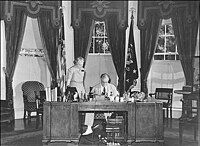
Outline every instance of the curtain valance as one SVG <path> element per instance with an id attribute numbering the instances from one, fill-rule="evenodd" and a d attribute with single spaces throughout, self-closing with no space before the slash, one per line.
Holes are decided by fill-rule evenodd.
<path id="1" fill-rule="evenodd" d="M 16 8 L 20 9 L 24 9 L 26 14 L 31 17 L 33 18 L 37 18 L 42 11 L 49 11 L 51 14 L 51 22 L 54 28 L 55 27 L 60 27 L 61 19 L 60 11 L 61 1 L 5 1 L 4 4 L 5 9 L 4 7 L 5 12 L 4 15 L 4 20 L 8 23 L 12 23 L 13 21 L 13 17 L 15 13 L 14 9 Z"/>

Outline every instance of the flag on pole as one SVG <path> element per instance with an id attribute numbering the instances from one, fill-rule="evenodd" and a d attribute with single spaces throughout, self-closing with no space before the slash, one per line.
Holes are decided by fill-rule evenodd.
<path id="1" fill-rule="evenodd" d="M 57 62 L 58 62 L 57 71 L 58 72 L 57 75 L 58 87 L 61 93 L 58 93 L 62 95 L 63 95 L 65 90 L 65 84 L 66 68 L 66 61 L 65 52 L 65 48 L 64 39 L 65 41 L 64 32 L 64 20 L 63 13 L 61 13 L 61 26 L 59 30 L 59 43 L 58 47 Z"/>
<path id="2" fill-rule="evenodd" d="M 132 13 L 131 20 L 130 29 L 129 33 L 129 37 L 127 53 L 126 63 L 125 78 L 125 90 L 127 91 L 132 84 L 133 86 L 133 82 L 137 79 L 138 79 L 138 70 L 136 54 L 135 49 L 134 35 L 133 30 L 133 20 L 134 18 Z"/>

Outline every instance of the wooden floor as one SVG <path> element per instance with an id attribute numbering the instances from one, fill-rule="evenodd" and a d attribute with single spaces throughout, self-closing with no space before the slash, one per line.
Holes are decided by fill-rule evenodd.
<path id="1" fill-rule="evenodd" d="M 42 127 L 41 124 L 37 130 L 35 127 L 35 122 L 33 118 L 32 121 L 30 125 L 24 125 L 24 123 L 22 119 L 17 119 L 19 120 L 15 120 L 15 128 L 13 129 L 9 128 L 7 124 L 1 124 L 1 146 L 41 146 L 43 145 L 42 140 Z M 172 128 L 170 128 L 165 126 L 164 129 L 164 146 L 177 146 L 179 145 L 178 140 L 179 142 L 178 135 L 178 121 L 177 119 L 173 119 L 173 124 Z M 194 141 L 193 134 L 193 129 L 190 127 L 185 127 L 184 132 L 183 141 L 183 145 L 181 146 L 199 146 L 198 142 Z M 61 142 L 59 143 L 52 143 L 48 144 L 48 145 L 57 146 L 73 146 L 77 144 Z M 133 146 L 137 145 L 138 146 L 154 146 L 159 145 L 161 144 L 155 143 L 148 144 L 146 143 L 139 143 L 131 145 Z M 48 146 L 45 143 L 44 146 Z M 110 146 L 112 145 L 114 144 L 110 144 Z"/>

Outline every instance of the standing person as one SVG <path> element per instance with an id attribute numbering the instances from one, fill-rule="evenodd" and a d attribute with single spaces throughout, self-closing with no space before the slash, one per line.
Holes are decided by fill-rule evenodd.
<path id="1" fill-rule="evenodd" d="M 74 60 L 74 64 L 70 69 L 69 67 L 67 77 L 66 84 L 67 86 L 72 87 L 76 87 L 77 91 L 79 95 L 79 97 L 83 99 L 85 92 L 85 87 L 84 83 L 85 77 L 85 72 L 86 74 L 84 67 L 83 69 L 84 62 L 84 58 L 82 57 L 78 57 Z"/>

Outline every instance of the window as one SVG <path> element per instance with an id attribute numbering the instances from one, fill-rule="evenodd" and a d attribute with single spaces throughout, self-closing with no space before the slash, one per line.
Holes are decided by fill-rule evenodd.
<path id="1" fill-rule="evenodd" d="M 108 40 L 107 34 L 105 26 L 105 22 L 104 21 L 100 22 L 101 21 L 95 21 L 95 26 L 93 30 L 92 39 L 92 40 L 89 52 L 91 54 L 100 54 L 104 55 L 106 54 L 110 54 L 110 50 Z"/>
<path id="2" fill-rule="evenodd" d="M 169 20 L 163 20 L 162 23 L 159 33 L 158 40 L 155 53 L 154 56 L 154 60 L 179 60 L 179 56 L 177 50 L 177 45 L 173 29 L 171 19 L 167 19 Z"/>

